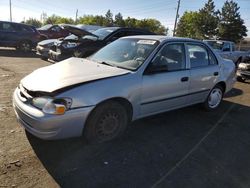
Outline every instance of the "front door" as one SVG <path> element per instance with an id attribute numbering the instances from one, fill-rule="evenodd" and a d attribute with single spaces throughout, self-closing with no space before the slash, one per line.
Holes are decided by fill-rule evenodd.
<path id="1" fill-rule="evenodd" d="M 153 60 L 149 65 L 149 71 L 152 67 L 153 72 L 147 72 L 147 69 L 143 76 L 142 85 L 141 110 L 141 117 L 148 115 L 166 111 L 183 106 L 187 103 L 189 83 L 190 71 L 186 69 L 186 60 L 184 44 L 182 43 L 169 43 L 162 47 Z"/>

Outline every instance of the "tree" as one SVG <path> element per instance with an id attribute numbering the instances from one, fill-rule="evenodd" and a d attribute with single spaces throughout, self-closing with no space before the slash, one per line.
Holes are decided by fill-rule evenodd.
<path id="1" fill-rule="evenodd" d="M 97 16 L 90 15 L 86 15 L 82 17 L 80 17 L 78 22 L 81 24 L 94 25 L 98 25 L 103 26 L 105 21 L 105 18 L 102 16 L 97 15 Z"/>
<path id="2" fill-rule="evenodd" d="M 140 28 L 146 29 L 152 32 L 156 32 L 154 33 L 159 34 L 166 35 L 168 31 L 168 29 L 163 26 L 158 20 L 154 19 L 145 19 L 141 20 L 137 20 L 137 22 L 136 26 Z"/>
<path id="3" fill-rule="evenodd" d="M 203 8 L 199 10 L 199 16 L 197 16 L 196 22 L 197 36 L 198 34 L 197 38 L 204 39 L 208 39 L 215 38 L 217 34 L 217 30 L 218 22 L 219 22 L 217 14 L 218 14 L 218 11 L 215 11 L 215 6 L 213 0 L 208 0 L 208 1 Z"/>
<path id="4" fill-rule="evenodd" d="M 123 27 L 125 26 L 125 20 L 124 22 L 123 17 L 121 13 L 119 11 L 119 13 L 115 15 L 115 19 L 114 23 L 118 26 Z"/>
<path id="5" fill-rule="evenodd" d="M 23 23 L 31 25 L 37 27 L 37 28 L 42 26 L 42 23 L 38 20 L 34 18 L 29 18 L 28 20 L 21 22 Z"/>
<path id="6" fill-rule="evenodd" d="M 183 16 L 180 19 L 177 25 L 176 34 L 176 36 L 181 37 L 198 38 L 199 38 L 199 31 L 197 25 L 197 21 L 200 13 L 191 11 L 189 12 L 184 12 Z"/>
<path id="7" fill-rule="evenodd" d="M 137 19 L 128 17 L 129 18 L 127 18 L 124 20 L 126 28 L 127 27 L 136 27 L 137 24 L 135 24 L 139 21 Z"/>
<path id="8" fill-rule="evenodd" d="M 219 21 L 220 21 L 218 26 L 219 32 L 218 30 L 218 35 L 220 39 L 228 40 L 232 41 L 237 42 L 243 38 L 245 36 L 247 36 L 247 29 L 245 25 L 244 24 L 244 20 L 242 19 L 241 18 L 239 11 L 240 7 L 238 7 L 238 4 L 231 0 L 229 1 L 227 0 L 224 4 L 222 8 L 221 12 L 219 12 Z"/>
<path id="9" fill-rule="evenodd" d="M 113 15 L 111 11 L 109 9 L 105 15 L 105 21 L 104 25 L 107 26 L 113 26 L 113 21 L 114 23 L 113 19 Z"/>

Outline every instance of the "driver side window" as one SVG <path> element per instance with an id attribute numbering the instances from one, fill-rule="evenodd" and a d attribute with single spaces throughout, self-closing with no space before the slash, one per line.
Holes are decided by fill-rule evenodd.
<path id="1" fill-rule="evenodd" d="M 178 43 L 174 44 L 169 44 L 164 46 L 158 53 L 154 59 L 153 58 L 152 65 L 155 67 L 165 67 L 167 71 L 174 71 L 181 70 L 185 69 L 185 51 L 184 44 Z"/>

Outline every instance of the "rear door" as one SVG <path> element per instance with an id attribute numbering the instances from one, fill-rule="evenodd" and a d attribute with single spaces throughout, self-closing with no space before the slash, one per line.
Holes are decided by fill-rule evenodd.
<path id="1" fill-rule="evenodd" d="M 14 47 L 16 45 L 16 41 L 17 42 L 19 37 L 18 33 L 17 33 L 13 23 L 5 22 L 1 22 L 0 25 L 0 31 L 1 29 L 0 33 L 1 33 L 0 37 L 1 45 L 4 46 Z"/>
<path id="2" fill-rule="evenodd" d="M 142 86 L 141 109 L 141 116 L 144 116 L 161 112 L 187 105 L 188 98 L 188 94 L 190 71 L 186 68 L 186 63 L 185 48 L 183 43 L 169 43 L 163 46 L 149 65 L 155 67 L 166 67 L 166 70 L 162 70 L 156 71 L 150 74 L 146 73 L 143 75 Z"/>
<path id="3" fill-rule="evenodd" d="M 192 105 L 192 103 L 203 102 L 206 98 L 211 89 L 212 89 L 217 82 L 217 81 L 219 74 L 219 67 L 218 62 L 213 52 L 204 45 L 199 43 L 189 43 L 186 45 L 188 54 L 188 58 L 190 65 L 190 81 L 189 94 L 190 96 L 189 101 Z"/>

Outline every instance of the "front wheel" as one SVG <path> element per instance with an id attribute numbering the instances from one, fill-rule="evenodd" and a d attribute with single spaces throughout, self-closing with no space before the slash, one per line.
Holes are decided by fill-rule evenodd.
<path id="1" fill-rule="evenodd" d="M 210 92 L 206 100 L 203 105 L 205 109 L 205 110 L 210 111 L 217 109 L 221 103 L 223 96 L 223 89 L 220 85 L 216 85 Z"/>
<path id="2" fill-rule="evenodd" d="M 86 138 L 88 142 L 93 143 L 100 143 L 111 140 L 120 136 L 125 130 L 127 126 L 128 122 L 128 115 L 126 109 L 120 104 L 114 101 L 110 102 L 106 102 L 97 106 L 91 114 L 87 121 L 86 126 L 84 129 L 84 137 Z"/>
<path id="3" fill-rule="evenodd" d="M 77 49 L 77 51 L 76 49 L 73 53 L 73 57 L 83 58 L 85 54 L 83 51 Z"/>
<path id="4" fill-rule="evenodd" d="M 239 76 L 237 76 L 236 80 L 237 78 L 237 81 L 241 82 L 245 82 L 245 79 Z"/>

